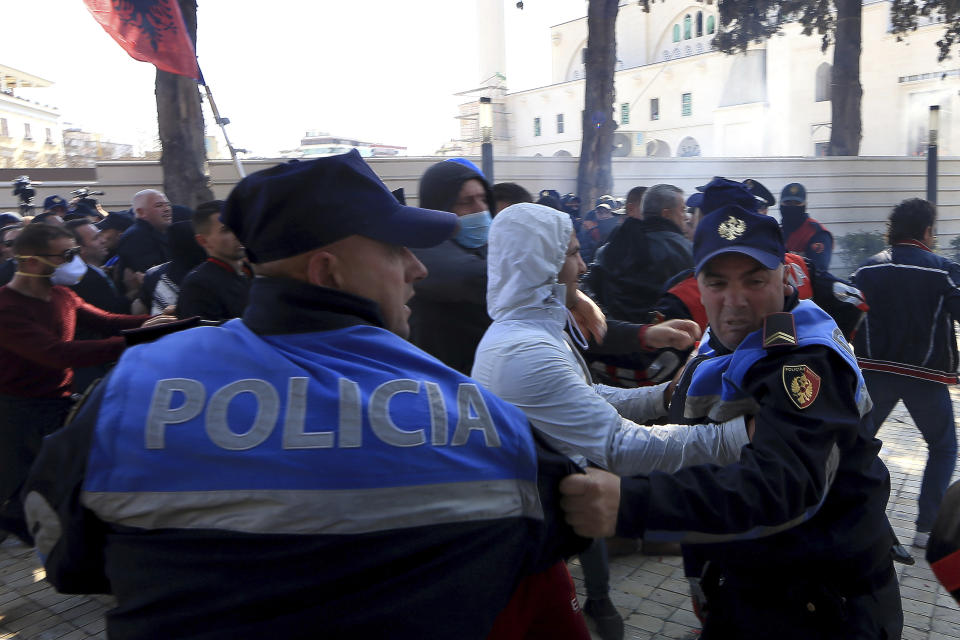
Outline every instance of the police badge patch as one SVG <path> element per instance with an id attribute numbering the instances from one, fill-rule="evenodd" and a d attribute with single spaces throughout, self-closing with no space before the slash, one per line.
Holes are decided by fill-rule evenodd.
<path id="1" fill-rule="evenodd" d="M 787 394 L 796 407 L 801 410 L 810 406 L 815 400 L 820 390 L 821 378 L 805 365 L 787 365 L 782 368 L 782 380 Z"/>
<path id="2" fill-rule="evenodd" d="M 731 215 L 728 219 L 721 223 L 718 227 L 718 235 L 725 240 L 732 241 L 742 235 L 746 230 L 746 222 L 743 220 Z"/>

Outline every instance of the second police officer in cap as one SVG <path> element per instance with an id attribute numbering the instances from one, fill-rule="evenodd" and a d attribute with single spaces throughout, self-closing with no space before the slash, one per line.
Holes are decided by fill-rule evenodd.
<path id="1" fill-rule="evenodd" d="M 899 638 L 903 622 L 899 590 L 889 551 L 893 538 L 884 510 L 889 496 L 889 474 L 877 455 L 881 442 L 868 436 L 871 402 L 855 359 L 835 322 L 812 302 L 800 299 L 784 279 L 784 245 L 777 221 L 733 203 L 710 212 L 699 225 L 693 242 L 696 272 L 710 327 L 698 356 L 689 363 L 678 384 L 670 408 L 670 422 L 713 423 L 739 415 L 753 416 L 756 431 L 738 463 L 726 466 L 701 465 L 666 474 L 622 478 L 591 468 L 586 475 L 568 476 L 561 485 L 568 520 L 582 536 L 616 535 L 685 544 L 685 568 L 704 622 L 702 638 Z M 709 201 L 714 190 L 744 190 L 741 184 L 717 179 L 704 192 Z"/>

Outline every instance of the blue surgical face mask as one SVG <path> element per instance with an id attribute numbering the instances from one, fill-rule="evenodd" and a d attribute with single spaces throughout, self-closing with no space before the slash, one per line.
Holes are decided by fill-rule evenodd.
<path id="1" fill-rule="evenodd" d="M 477 248 L 487 244 L 488 240 L 489 229 L 492 221 L 493 220 L 488 210 L 466 215 L 459 217 L 460 228 L 457 234 L 453 239 L 459 244 L 465 248 Z"/>

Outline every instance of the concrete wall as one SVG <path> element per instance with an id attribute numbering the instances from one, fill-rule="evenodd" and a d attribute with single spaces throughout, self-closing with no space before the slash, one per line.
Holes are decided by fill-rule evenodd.
<path id="1" fill-rule="evenodd" d="M 613 164 L 614 194 L 622 197 L 634 186 L 665 182 L 675 184 L 688 193 L 717 174 L 736 179 L 752 178 L 764 183 L 777 197 L 784 184 L 795 181 L 803 183 L 808 190 L 808 208 L 812 216 L 827 225 L 836 238 L 855 231 L 882 231 L 891 207 L 904 198 L 925 196 L 926 159 L 922 158 L 893 157 L 847 158 L 616 158 Z M 163 188 L 159 164 L 152 162 L 108 162 L 97 164 L 96 179 L 79 180 L 75 169 L 46 170 L 35 201 L 40 204 L 45 196 L 56 193 L 66 197 L 70 190 L 85 186 L 106 191 L 101 200 L 108 211 L 128 208 L 132 195 L 142 188 Z M 535 195 L 542 189 L 555 189 L 562 193 L 576 191 L 577 158 L 510 158 L 496 158 L 496 182 L 518 182 Z M 947 248 L 951 239 L 960 234 L 960 157 L 941 159 L 939 170 L 939 244 Z M 408 203 L 416 205 L 419 176 L 438 159 L 431 157 L 370 159 L 370 164 L 391 189 L 404 187 Z M 225 198 L 238 179 L 234 164 L 213 160 L 209 165 L 212 185 L 217 198 Z M 11 192 L 11 182 L 0 182 L 0 210 L 15 210 L 17 203 Z M 247 174 L 275 165 L 277 160 L 245 162 Z M 840 270 L 845 263 L 838 246 L 834 259 L 835 269 Z M 479 166 L 480 158 L 472 158 Z"/>

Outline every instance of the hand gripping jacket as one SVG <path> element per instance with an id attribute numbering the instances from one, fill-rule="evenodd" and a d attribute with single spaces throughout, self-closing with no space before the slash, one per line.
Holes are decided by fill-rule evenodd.
<path id="1" fill-rule="evenodd" d="M 113 591 L 120 606 L 108 614 L 108 632 L 114 638 L 359 637 L 484 637 L 521 576 L 530 571 L 543 536 L 543 514 L 537 491 L 537 459 L 529 425 L 521 412 L 384 329 L 361 325 L 321 332 L 258 337 L 238 319 L 223 326 L 192 329 L 129 350 L 76 421 L 49 440 L 28 488 L 29 513 L 50 580 L 60 591 Z M 87 457 L 75 454 L 79 445 L 89 449 Z"/>

